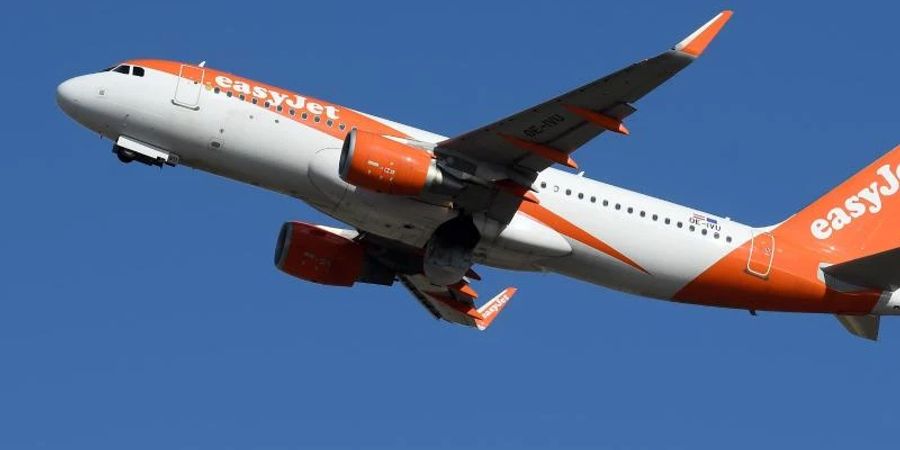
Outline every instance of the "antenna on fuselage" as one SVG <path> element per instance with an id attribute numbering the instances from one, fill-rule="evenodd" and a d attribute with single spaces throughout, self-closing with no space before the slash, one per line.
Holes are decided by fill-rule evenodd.
<path id="1" fill-rule="evenodd" d="M 198 65 L 198 67 L 203 68 L 205 67 L 206 61 L 204 60 L 205 61 L 201 61 Z"/>

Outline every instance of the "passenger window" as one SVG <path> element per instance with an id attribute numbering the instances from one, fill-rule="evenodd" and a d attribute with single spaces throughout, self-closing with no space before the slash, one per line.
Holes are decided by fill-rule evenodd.
<path id="1" fill-rule="evenodd" d="M 132 74 L 139 77 L 143 77 L 145 75 L 145 71 L 144 68 L 135 66 L 132 69 Z"/>
<path id="2" fill-rule="evenodd" d="M 701 228 L 701 234 L 705 236 L 708 232 L 707 229 L 703 228 L 702 230 Z"/>
<path id="3" fill-rule="evenodd" d="M 678 228 L 682 228 L 683 226 L 682 222 L 677 222 L 677 224 L 676 224 Z"/>
<path id="4" fill-rule="evenodd" d="M 658 215 L 657 214 L 653 214 L 652 216 L 652 220 L 655 221 L 659 220 L 658 219 Z"/>
<path id="5" fill-rule="evenodd" d="M 629 214 L 633 213 L 633 209 L 632 207 L 628 207 L 627 210 L 627 211 Z"/>
<path id="6" fill-rule="evenodd" d="M 565 192 L 566 196 L 571 195 L 572 192 L 571 189 L 566 189 Z"/>
<path id="7" fill-rule="evenodd" d="M 547 185 L 546 182 L 541 182 L 540 185 L 541 188 L 546 188 Z"/>
<path id="8" fill-rule="evenodd" d="M 728 236 L 726 238 L 726 242 L 731 243 L 732 241 L 732 237 Z"/>
<path id="9" fill-rule="evenodd" d="M 583 193 L 579 193 L 578 196 L 579 199 L 583 199 L 584 198 L 584 194 Z"/>
<path id="10" fill-rule="evenodd" d="M 671 222 L 670 218 L 666 218 L 664 221 L 667 225 L 671 223 Z"/>
<path id="11" fill-rule="evenodd" d="M 591 196 L 590 198 L 590 202 L 592 203 L 596 203 L 596 198 L 595 196 Z"/>
<path id="12" fill-rule="evenodd" d="M 115 72 L 123 74 L 129 74 L 130 68 L 129 66 L 125 65 L 121 65 L 112 70 Z"/>
<path id="13" fill-rule="evenodd" d="M 604 205 L 602 206 L 608 206 L 609 202 L 608 200 L 603 200 L 602 204 Z"/>
<path id="14" fill-rule="evenodd" d="M 621 208 L 621 204 L 618 204 L 618 202 L 615 206 L 616 211 L 617 210 L 620 210 Z"/>

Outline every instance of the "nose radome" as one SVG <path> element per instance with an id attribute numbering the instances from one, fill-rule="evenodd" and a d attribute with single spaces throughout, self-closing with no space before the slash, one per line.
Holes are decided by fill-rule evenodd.
<path id="1" fill-rule="evenodd" d="M 73 107 L 77 102 L 77 81 L 74 79 L 69 79 L 60 84 L 57 88 L 57 93 L 56 97 L 58 105 L 66 112 L 70 113 Z"/>
<path id="2" fill-rule="evenodd" d="M 74 119 L 74 117 L 90 105 L 85 104 L 90 102 L 92 86 L 95 84 L 94 79 L 91 75 L 84 75 L 77 77 L 68 79 L 56 87 L 56 102 L 64 112 Z"/>

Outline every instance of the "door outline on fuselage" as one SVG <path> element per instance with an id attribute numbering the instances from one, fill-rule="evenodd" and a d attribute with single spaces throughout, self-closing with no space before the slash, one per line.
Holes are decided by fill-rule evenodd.
<path id="1" fill-rule="evenodd" d="M 773 234 L 767 231 L 763 232 L 752 231 L 749 253 L 745 271 L 749 274 L 767 280 L 772 268 L 775 252 L 775 238 Z"/>
<path id="2" fill-rule="evenodd" d="M 180 68 L 172 101 L 173 104 L 194 110 L 199 110 L 199 101 L 205 77 L 205 68 L 182 64 Z"/>

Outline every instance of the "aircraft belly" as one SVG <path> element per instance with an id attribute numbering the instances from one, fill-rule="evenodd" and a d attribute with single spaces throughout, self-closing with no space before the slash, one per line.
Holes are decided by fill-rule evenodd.
<path id="1" fill-rule="evenodd" d="M 504 226 L 486 220 L 481 225 L 482 241 L 476 249 L 476 255 L 483 264 L 515 270 L 541 270 L 536 262 L 548 258 L 558 258 L 572 253 L 572 248 L 570 244 L 561 234 L 549 227 L 523 214 L 515 214 L 510 222 Z M 494 227 L 503 227 L 498 232 Z"/>

